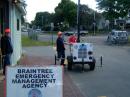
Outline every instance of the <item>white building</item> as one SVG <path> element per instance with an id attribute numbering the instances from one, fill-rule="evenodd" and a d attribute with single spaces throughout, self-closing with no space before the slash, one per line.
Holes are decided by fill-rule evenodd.
<path id="1" fill-rule="evenodd" d="M 0 30 L 1 34 L 0 34 L 1 36 L 4 32 L 4 29 L 9 27 L 11 30 L 11 39 L 13 47 L 14 52 L 13 52 L 12 56 L 11 60 L 12 58 L 12 65 L 15 65 L 20 58 L 22 53 L 21 38 L 21 17 L 25 15 L 26 15 L 26 11 L 25 9 L 26 5 L 24 0 L 0 0 L 0 20 L 1 18 L 0 23 Z"/>

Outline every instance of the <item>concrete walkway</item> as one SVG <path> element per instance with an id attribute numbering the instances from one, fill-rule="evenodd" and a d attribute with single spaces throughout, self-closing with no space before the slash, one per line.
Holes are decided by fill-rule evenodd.
<path id="1" fill-rule="evenodd" d="M 81 93 L 80 91 L 74 84 L 67 71 L 66 67 L 64 67 L 64 71 L 63 84 L 63 94 L 64 96 L 62 97 L 84 97 Z M 50 57 L 38 57 L 30 56 L 26 56 L 23 58 L 22 59 L 20 63 L 20 65 L 24 65 L 22 64 L 27 65 L 31 65 L 29 66 L 34 65 L 32 66 L 37 65 L 43 66 L 46 65 L 52 65 L 53 61 L 53 58 L 52 57 L 48 58 Z"/>
<path id="2" fill-rule="evenodd" d="M 33 66 L 38 65 L 42 66 L 47 65 L 54 65 L 54 55 L 55 53 L 52 47 L 33 47 L 29 48 L 22 48 L 24 49 L 24 53 L 25 53 L 24 57 L 22 57 L 19 63 L 19 65 L 28 65 L 32 66 L 33 64 Z M 69 75 L 66 67 L 64 67 L 64 71 L 63 86 L 63 97 L 84 97 L 81 93 L 80 91 L 73 82 Z M 3 82 L 3 78 L 4 78 L 0 72 L 0 97 L 4 97 L 4 90 L 3 92 L 4 87 Z"/>

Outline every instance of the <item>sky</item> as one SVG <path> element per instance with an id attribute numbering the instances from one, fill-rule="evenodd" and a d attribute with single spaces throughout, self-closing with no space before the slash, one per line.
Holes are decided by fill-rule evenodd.
<path id="1" fill-rule="evenodd" d="M 35 16 L 37 12 L 42 12 L 47 11 L 51 13 L 52 12 L 54 12 L 55 7 L 59 5 L 57 4 L 61 2 L 61 0 L 26 0 L 27 6 L 26 8 L 27 12 L 26 18 L 28 22 L 32 22 L 30 21 L 34 20 Z M 80 0 L 81 5 L 82 4 L 85 4 L 89 6 L 90 8 L 95 9 L 96 9 L 96 1 L 94 0 Z M 73 1 L 76 3 L 79 1 L 77 0 L 70 0 Z"/>

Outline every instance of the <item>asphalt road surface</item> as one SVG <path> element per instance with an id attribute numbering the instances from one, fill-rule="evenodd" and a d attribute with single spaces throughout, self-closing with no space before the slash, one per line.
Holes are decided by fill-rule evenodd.
<path id="1" fill-rule="evenodd" d="M 84 37 L 81 37 L 81 41 L 93 43 L 94 45 L 94 52 L 96 60 L 96 67 L 94 71 L 89 71 L 89 69 L 88 65 L 85 65 L 85 71 L 81 73 L 81 69 L 80 65 L 76 65 L 72 71 L 69 71 L 69 74 L 72 79 L 74 82 L 79 88 L 85 97 L 130 97 L 130 46 L 123 45 L 107 45 L 106 42 L 106 36 L 88 36 Z M 33 47 L 29 48 L 24 48 L 25 52 L 31 55 L 46 56 L 54 56 L 54 51 L 52 47 Z M 100 61 L 100 56 L 103 56 L 103 65 L 101 68 Z M 41 41 L 43 39 L 42 36 L 40 37 Z M 55 37 L 54 39 L 57 37 L 55 36 L 53 37 Z M 69 54 L 69 52 L 66 53 Z"/>
<path id="2" fill-rule="evenodd" d="M 84 95 L 86 97 L 130 97 L 130 46 L 124 46 L 126 45 L 121 46 L 117 45 L 107 45 L 105 41 L 106 41 L 106 36 L 93 36 L 95 37 L 88 36 L 90 37 L 85 37 L 81 40 L 88 42 L 90 42 L 94 44 L 94 50 L 96 61 L 97 61 L 95 70 L 93 71 L 89 71 L 89 68 L 86 64 L 85 67 L 85 71 L 83 72 L 81 72 L 80 65 L 76 65 L 73 70 L 69 72 L 70 75 L 74 82 L 79 88 Z M 101 68 L 100 61 L 100 56 L 103 56 L 103 65 Z"/>

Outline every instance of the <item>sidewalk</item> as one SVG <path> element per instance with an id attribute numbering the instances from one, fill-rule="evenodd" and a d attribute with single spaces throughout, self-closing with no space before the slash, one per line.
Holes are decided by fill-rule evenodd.
<path id="1" fill-rule="evenodd" d="M 63 83 L 64 81 L 63 86 L 63 93 L 64 97 L 84 97 L 80 92 L 78 88 L 76 87 L 72 81 L 72 80 L 69 76 L 67 72 L 67 70 L 65 70 L 64 73 L 64 77 L 63 81 L 64 79 Z M 54 58 L 52 57 L 47 57 L 49 58 L 45 57 L 39 57 L 25 56 L 21 61 L 20 65 L 21 64 L 25 64 L 32 65 L 34 64 L 42 66 L 43 65 L 47 65 L 54 64 Z"/>
<path id="2" fill-rule="evenodd" d="M 3 97 L 4 93 L 3 88 L 4 90 L 4 86 L 3 83 L 4 85 L 3 81 L 4 77 L 2 74 L 2 71 L 0 71 L 0 97 Z"/>
<path id="3" fill-rule="evenodd" d="M 64 77 L 63 81 L 64 79 L 63 83 L 64 81 L 63 86 L 63 97 L 84 97 L 81 93 L 79 89 L 76 87 L 72 81 L 72 80 L 69 75 L 66 69 L 66 67 L 63 69 L 65 69 L 64 72 Z M 53 65 L 54 63 L 54 58 L 52 57 L 44 57 L 30 56 L 25 56 L 21 59 L 20 64 L 21 65 L 31 65 L 29 66 L 34 65 L 41 65 L 39 66 L 48 65 Z M 0 80 L 0 97 L 3 97 L 3 81 L 1 82 Z"/>

